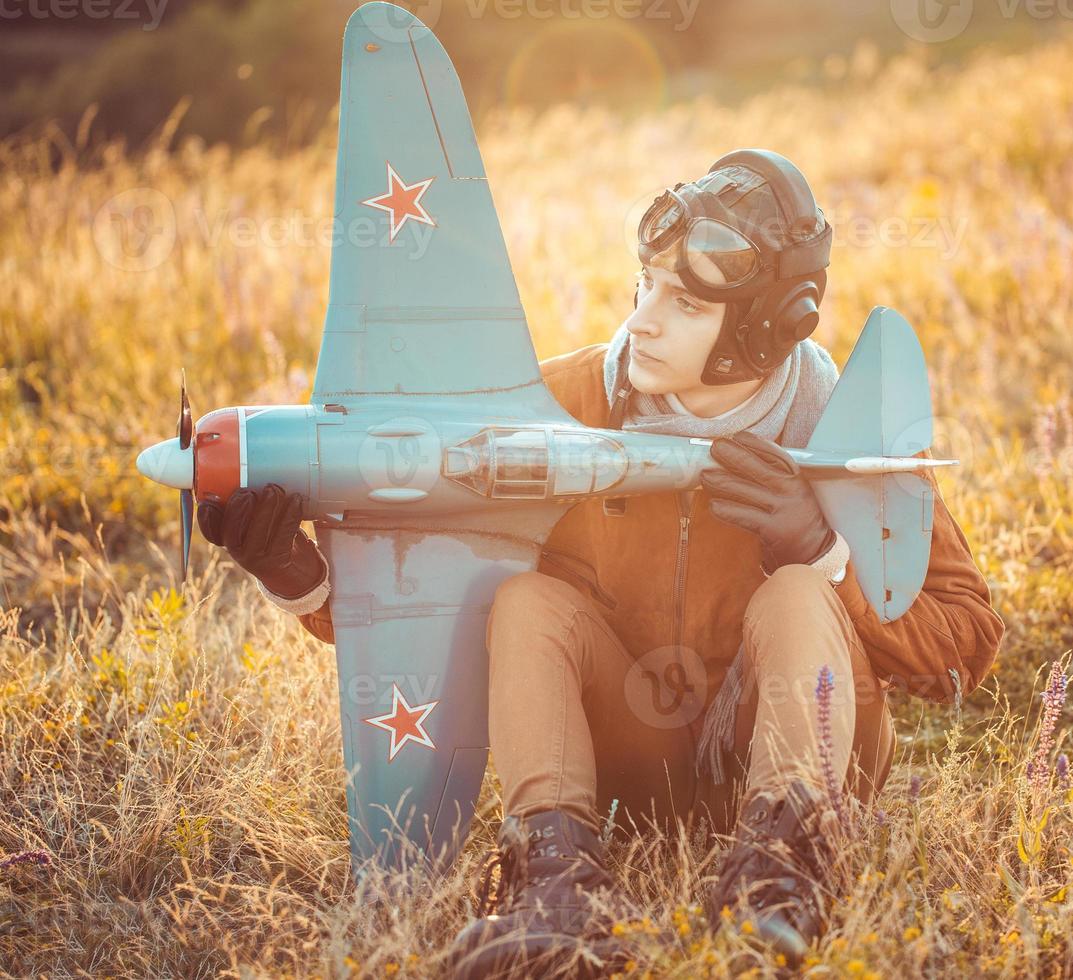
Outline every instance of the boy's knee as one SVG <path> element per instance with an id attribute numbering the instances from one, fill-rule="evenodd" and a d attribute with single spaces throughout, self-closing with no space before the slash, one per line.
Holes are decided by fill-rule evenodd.
<path id="1" fill-rule="evenodd" d="M 823 587 L 830 590 L 830 585 L 825 575 L 818 569 L 810 565 L 802 564 L 787 564 L 781 566 L 758 588 L 758 592 L 765 588 L 768 592 L 789 590 L 795 594 L 804 590 L 817 589 Z"/>
<path id="2" fill-rule="evenodd" d="M 556 586 L 563 586 L 561 582 L 543 573 L 535 571 L 526 571 L 512 576 L 502 581 L 495 592 L 492 610 L 509 613 L 515 611 L 530 612 L 534 606 L 544 602 L 558 591 Z"/>
<path id="3" fill-rule="evenodd" d="M 819 569 L 804 564 L 787 564 L 780 567 L 755 590 L 747 605 L 746 619 L 752 619 L 760 615 L 771 613 L 780 615 L 788 608 L 796 606 L 814 606 L 817 595 L 821 601 L 834 596 L 834 592 L 826 577 Z"/>
<path id="4" fill-rule="evenodd" d="M 808 565 L 791 564 L 780 567 L 758 587 L 748 602 L 743 620 L 743 638 L 747 650 L 756 653 L 767 646 L 769 641 L 823 631 L 826 623 L 846 637 L 846 645 L 856 647 L 860 645 L 851 620 L 843 603 L 823 572 Z"/>
<path id="5" fill-rule="evenodd" d="M 510 577 L 501 582 L 495 593 L 486 628 L 486 645 L 489 651 L 493 651 L 493 633 L 496 626 L 504 627 L 513 634 L 524 624 L 536 621 L 543 622 L 560 611 L 568 613 L 572 608 L 572 587 L 552 577 L 538 571 L 526 571 Z"/>

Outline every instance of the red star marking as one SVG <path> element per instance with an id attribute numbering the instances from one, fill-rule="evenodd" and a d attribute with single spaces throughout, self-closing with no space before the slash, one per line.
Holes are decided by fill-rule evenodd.
<path id="1" fill-rule="evenodd" d="M 435 227 L 435 222 L 421 203 L 421 199 L 435 178 L 431 177 L 413 184 L 406 184 L 388 161 L 387 170 L 389 189 L 386 194 L 364 200 L 360 203 L 388 212 L 391 220 L 390 235 L 390 242 L 394 242 L 397 235 L 409 219 Z"/>
<path id="2" fill-rule="evenodd" d="M 392 709 L 384 715 L 362 719 L 368 723 L 392 733 L 388 759 L 389 764 L 406 743 L 410 741 L 435 749 L 435 744 L 423 727 L 423 722 L 435 706 L 439 703 L 438 699 L 421 705 L 411 707 L 397 686 L 393 681 Z"/>

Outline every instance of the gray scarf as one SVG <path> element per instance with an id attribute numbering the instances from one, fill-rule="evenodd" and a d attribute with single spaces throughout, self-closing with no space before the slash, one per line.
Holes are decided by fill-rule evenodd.
<path id="1" fill-rule="evenodd" d="M 790 355 L 770 374 L 748 402 L 722 418 L 704 418 L 675 412 L 663 396 L 635 391 L 627 380 L 630 335 L 624 323 L 616 332 L 605 355 L 604 370 L 605 389 L 609 403 L 613 408 L 618 397 L 627 400 L 621 429 L 704 438 L 716 438 L 748 430 L 790 448 L 805 448 L 838 379 L 839 372 L 829 353 L 809 337 L 795 345 Z M 737 709 L 744 691 L 744 649 L 741 645 L 706 714 L 695 761 L 698 776 L 709 770 L 715 785 L 727 782 L 725 761 L 733 751 Z"/>

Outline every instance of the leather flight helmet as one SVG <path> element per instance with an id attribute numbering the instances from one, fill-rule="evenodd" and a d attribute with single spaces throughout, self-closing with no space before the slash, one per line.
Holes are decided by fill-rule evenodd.
<path id="1" fill-rule="evenodd" d="M 766 149 L 741 149 L 719 158 L 703 178 L 666 190 L 645 213 L 638 230 L 638 254 L 645 263 L 670 249 L 675 269 L 686 288 L 700 299 L 728 304 L 723 326 L 701 374 L 703 384 L 724 385 L 766 376 L 785 360 L 796 344 L 810 335 L 819 323 L 818 308 L 824 294 L 833 234 L 802 172 L 784 156 Z"/>

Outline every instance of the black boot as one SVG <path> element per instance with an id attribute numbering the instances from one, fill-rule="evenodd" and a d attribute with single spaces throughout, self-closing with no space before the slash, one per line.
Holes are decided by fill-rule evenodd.
<path id="1" fill-rule="evenodd" d="M 527 969 L 535 976 L 599 976 L 627 960 L 623 945 L 611 935 L 612 922 L 602 916 L 590 915 L 588 896 L 602 889 L 604 898 L 617 887 L 607 870 L 603 845 L 595 833 L 560 810 L 546 810 L 521 819 L 512 815 L 505 818 L 498 834 L 498 854 L 483 868 L 477 918 L 463 929 L 452 944 L 445 975 L 456 980 L 496 977 L 523 977 Z M 488 898 L 492 870 L 500 866 L 500 879 L 494 901 Z"/>
<path id="2" fill-rule="evenodd" d="M 784 955 L 789 966 L 799 965 L 813 941 L 825 930 L 827 915 L 826 883 L 835 853 L 822 825 L 834 818 L 824 792 L 795 779 L 785 793 L 757 792 L 743 806 L 733 844 L 723 860 L 718 881 L 707 891 L 705 909 L 713 932 L 720 925 L 724 906 L 733 912 L 740 898 L 749 910 L 738 916 L 740 922 L 748 918 L 756 937 Z"/>

